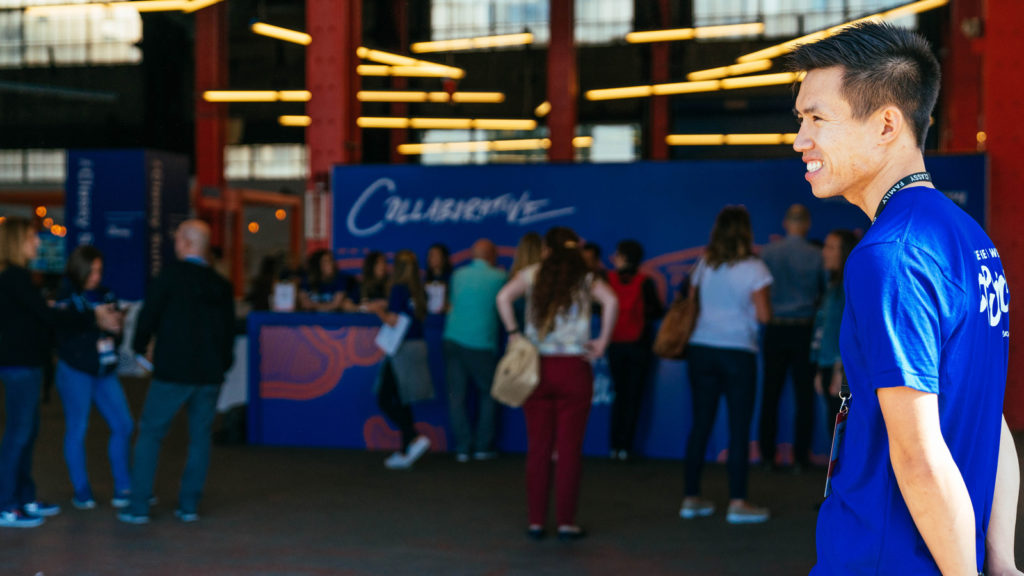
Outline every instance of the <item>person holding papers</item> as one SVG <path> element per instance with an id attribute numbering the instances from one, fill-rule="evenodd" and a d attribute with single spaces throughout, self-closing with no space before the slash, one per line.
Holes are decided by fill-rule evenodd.
<path id="1" fill-rule="evenodd" d="M 401 431 L 401 449 L 386 459 L 385 466 L 390 469 L 408 469 L 430 448 L 430 440 L 416 432 L 411 404 L 432 398 L 434 393 L 427 358 L 427 350 L 424 335 L 423 320 L 427 314 L 426 297 L 420 277 L 417 258 L 413 252 L 404 249 L 396 254 L 387 299 L 367 306 L 380 317 L 383 323 L 377 343 L 386 353 L 375 386 L 375 391 L 381 411 Z"/>

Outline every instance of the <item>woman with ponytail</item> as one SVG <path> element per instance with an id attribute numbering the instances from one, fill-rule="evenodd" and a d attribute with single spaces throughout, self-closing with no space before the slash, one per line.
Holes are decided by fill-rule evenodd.
<path id="1" fill-rule="evenodd" d="M 581 255 L 579 237 L 570 228 L 554 227 L 545 236 L 541 262 L 519 271 L 497 295 L 497 306 L 503 323 L 511 338 L 528 338 L 538 349 L 541 359 L 539 384 L 524 405 L 528 443 L 526 469 L 529 524 L 527 534 L 534 539 L 543 539 L 552 476 L 555 484 L 556 516 L 559 539 L 576 540 L 586 535 L 575 520 L 581 474 L 583 440 L 593 392 L 593 375 L 590 362 L 602 356 L 610 340 L 618 310 L 617 300 L 610 287 L 591 273 Z M 601 329 L 597 340 L 591 340 L 591 303 L 596 300 L 602 306 Z M 517 323 L 512 303 L 525 294 L 527 302 L 525 327 Z"/>

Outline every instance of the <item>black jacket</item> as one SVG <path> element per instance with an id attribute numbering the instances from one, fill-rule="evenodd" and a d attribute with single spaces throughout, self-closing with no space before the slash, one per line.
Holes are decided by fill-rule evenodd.
<path id="1" fill-rule="evenodd" d="M 57 352 L 58 358 L 72 368 L 90 375 L 104 375 L 112 373 L 117 369 L 116 356 L 121 339 L 120 335 L 109 334 L 95 325 L 87 327 L 58 326 L 56 334 Z M 87 311 L 98 302 L 104 302 L 107 295 L 113 295 L 108 289 L 101 289 L 89 294 L 99 297 L 95 300 L 90 300 L 87 294 L 73 289 L 66 277 L 57 293 L 57 307 Z M 114 362 L 101 365 L 98 342 L 102 339 L 109 339 L 114 348 L 111 354 Z"/>
<path id="2" fill-rule="evenodd" d="M 0 272 L 0 366 L 40 367 L 50 361 L 54 328 L 58 326 L 79 330 L 96 329 L 95 316 L 91 310 L 59 309 L 50 308 L 37 288 L 33 285 L 30 272 L 26 268 L 10 265 Z"/>
<path id="3" fill-rule="evenodd" d="M 233 361 L 234 302 L 231 284 L 209 267 L 195 263 L 184 261 L 169 264 L 151 284 L 138 317 L 132 348 L 139 354 L 144 354 L 151 339 L 156 338 L 153 362 L 154 378 L 170 383 L 220 385 Z"/>

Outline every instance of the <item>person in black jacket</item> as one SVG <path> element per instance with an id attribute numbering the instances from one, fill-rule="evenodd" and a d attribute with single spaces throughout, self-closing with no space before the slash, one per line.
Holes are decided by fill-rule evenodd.
<path id="1" fill-rule="evenodd" d="M 132 487 L 129 507 L 118 514 L 120 521 L 135 524 L 147 523 L 158 457 L 162 441 L 178 411 L 184 406 L 188 414 L 189 439 L 187 459 L 179 493 L 176 516 L 185 523 L 195 521 L 208 467 L 211 447 L 211 432 L 220 386 L 233 360 L 234 299 L 231 284 L 210 267 L 206 258 L 209 246 L 209 227 L 201 221 L 189 220 L 182 223 L 175 233 L 175 251 L 179 261 L 168 265 L 153 282 L 149 289 L 138 318 L 132 348 L 140 355 L 146 354 L 151 340 L 157 338 L 152 354 L 153 375 L 140 418 L 134 453 Z"/>
<path id="2" fill-rule="evenodd" d="M 43 524 L 43 516 L 53 516 L 60 512 L 59 506 L 38 502 L 32 475 L 32 451 L 39 428 L 39 407 L 43 376 L 43 366 L 51 357 L 51 330 L 58 325 L 83 329 L 96 329 L 97 325 L 114 332 L 120 329 L 121 315 L 106 305 L 89 310 L 62 310 L 49 308 L 40 293 L 33 284 L 27 265 L 38 253 L 39 239 L 29 220 L 8 216 L 0 226 L 0 380 L 4 383 L 6 418 L 0 450 L 0 527 L 34 527 Z"/>
<path id="3" fill-rule="evenodd" d="M 73 488 L 72 506 L 79 509 L 91 509 L 96 507 L 87 472 L 85 442 L 91 408 L 94 403 L 109 425 L 111 433 L 108 449 L 115 489 L 112 505 L 116 508 L 127 507 L 131 484 L 129 461 L 130 442 L 134 424 L 126 397 L 116 374 L 118 363 L 117 348 L 121 334 L 90 327 L 85 329 L 66 328 L 57 330 L 57 346 L 58 360 L 56 384 L 61 396 L 65 414 L 64 452 Z M 68 259 L 65 279 L 58 293 L 58 306 L 86 311 L 101 303 L 115 301 L 113 293 L 100 286 L 104 263 L 103 254 L 95 247 L 86 245 L 75 249 Z"/>

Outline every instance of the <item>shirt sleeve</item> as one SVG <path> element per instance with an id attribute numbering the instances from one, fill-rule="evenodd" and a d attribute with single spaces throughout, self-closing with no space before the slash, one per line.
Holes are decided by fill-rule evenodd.
<path id="1" fill-rule="evenodd" d="M 749 282 L 749 291 L 751 294 L 773 283 L 773 277 L 764 261 L 760 259 L 751 260 L 750 272 L 748 276 Z"/>
<path id="2" fill-rule="evenodd" d="M 943 302 L 952 292 L 940 269 L 930 257 L 908 245 L 899 242 L 865 247 L 850 258 L 846 271 L 847 285 L 846 303 L 850 317 L 855 323 L 854 331 L 865 361 L 868 380 L 873 389 L 904 386 L 923 392 L 938 393 L 942 332 L 942 310 L 948 306 Z"/>

